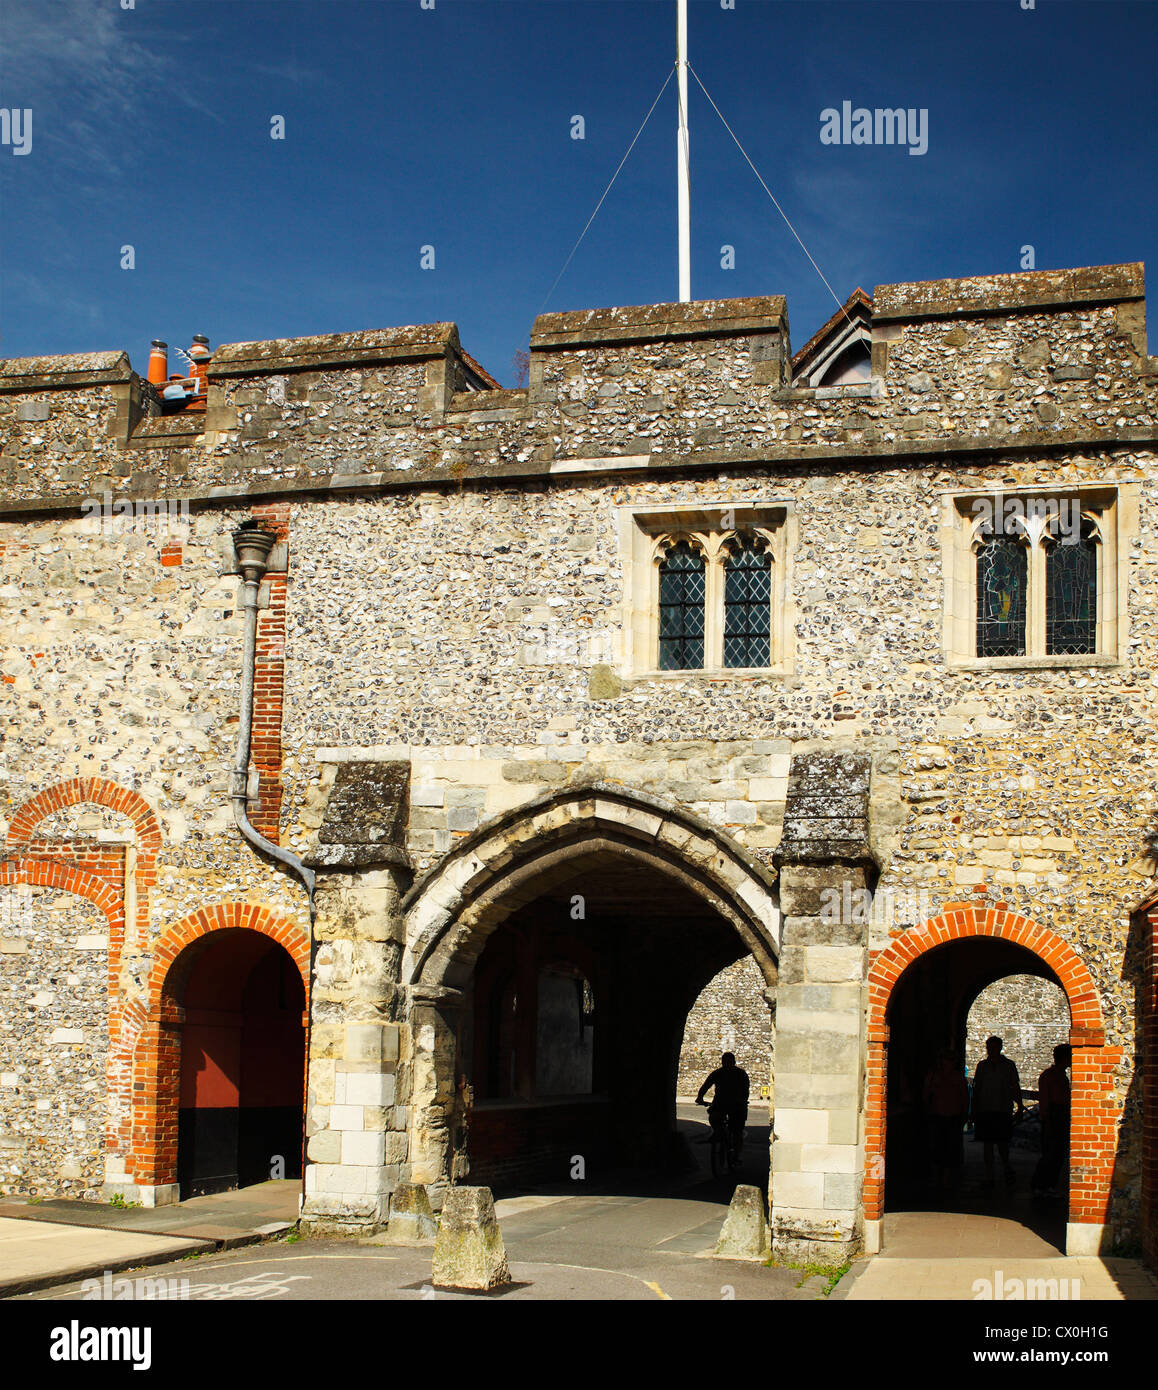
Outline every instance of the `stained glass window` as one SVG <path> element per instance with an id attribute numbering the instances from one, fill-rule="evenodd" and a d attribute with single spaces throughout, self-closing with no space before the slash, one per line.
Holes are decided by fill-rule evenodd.
<path id="1" fill-rule="evenodd" d="M 977 656 L 982 657 L 1019 656 L 1026 654 L 1027 570 L 1027 551 L 1022 541 L 1006 535 L 986 537 L 977 554 Z"/>
<path id="2" fill-rule="evenodd" d="M 1097 544 L 1088 534 L 1080 537 L 1063 537 L 1049 547 L 1046 559 L 1046 652 L 1050 655 L 1093 654 L 1096 650 L 1097 602 Z"/>
<path id="3" fill-rule="evenodd" d="M 659 666 L 660 670 L 702 669 L 704 665 L 704 627 L 706 586 L 704 557 L 686 541 L 681 541 L 667 552 L 659 570 Z"/>
<path id="4" fill-rule="evenodd" d="M 745 541 L 732 543 L 725 565 L 724 651 L 724 667 L 766 667 L 770 665 L 771 557 L 762 541 Z"/>

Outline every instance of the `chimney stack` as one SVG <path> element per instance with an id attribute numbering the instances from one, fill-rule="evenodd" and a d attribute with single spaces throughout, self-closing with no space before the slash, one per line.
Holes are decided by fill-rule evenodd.
<path id="1" fill-rule="evenodd" d="M 194 395 L 189 404 L 189 409 L 200 410 L 206 409 L 208 377 L 208 365 L 211 359 L 208 336 L 198 334 L 193 336 L 189 356 L 192 361 L 190 376 L 194 384 Z"/>

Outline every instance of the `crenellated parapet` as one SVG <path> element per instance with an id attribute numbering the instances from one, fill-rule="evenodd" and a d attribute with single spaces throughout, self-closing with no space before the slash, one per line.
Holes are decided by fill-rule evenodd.
<path id="1" fill-rule="evenodd" d="M 225 345 L 212 357 L 204 412 L 161 415 L 155 390 L 134 371 L 123 351 L 0 361 L 0 510 L 74 510 L 105 491 L 205 501 L 323 492 L 372 491 L 589 473 L 656 474 L 665 470 L 907 459 L 1152 444 L 1158 432 L 1158 360 L 1146 354 L 1143 267 L 1126 265 L 878 286 L 872 298 L 872 371 L 866 380 L 827 386 L 793 386 L 786 300 L 780 296 L 542 314 L 532 327 L 528 388 L 501 389 L 463 352 L 454 323 Z"/>

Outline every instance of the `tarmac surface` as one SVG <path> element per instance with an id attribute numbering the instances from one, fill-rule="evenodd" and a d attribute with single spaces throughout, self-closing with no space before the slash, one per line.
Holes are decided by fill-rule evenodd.
<path id="1" fill-rule="evenodd" d="M 1158 1300 L 1158 1281 L 1133 1259 L 1066 1259 L 1057 1243 L 1064 1230 L 1064 1203 L 1032 1203 L 1025 1191 L 983 1190 L 979 1154 L 972 1154 L 959 1191 L 946 1201 L 959 1210 L 896 1211 L 885 1217 L 883 1254 L 855 1263 L 837 1280 L 837 1274 L 712 1257 L 735 1181 L 760 1185 L 767 1172 L 768 1126 L 750 1125 L 742 1170 L 732 1179 L 714 1180 L 708 1174 L 705 1112 L 683 1104 L 678 1109 L 693 1167 L 659 1176 L 609 1175 L 604 1181 L 502 1197 L 495 1201 L 514 1283 L 487 1296 L 431 1287 L 431 1247 L 398 1247 L 370 1241 L 300 1239 L 293 1230 L 300 1191 L 297 1182 L 276 1182 L 152 1210 L 63 1201 L 0 1204 L 0 1297 L 57 1300 L 104 1297 L 166 1297 L 202 1301 L 399 1300 L 438 1299 L 518 1301 L 595 1299 L 611 1301 L 720 1300 L 978 1300 L 990 1285 L 1003 1300 L 1015 1280 L 1079 1281 L 1081 1300 Z M 168 1282 L 116 1286 L 115 1279 Z"/>

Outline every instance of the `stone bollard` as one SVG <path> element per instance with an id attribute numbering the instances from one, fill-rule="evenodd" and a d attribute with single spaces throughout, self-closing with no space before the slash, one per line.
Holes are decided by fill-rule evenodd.
<path id="1" fill-rule="evenodd" d="M 391 1197 L 388 1225 L 382 1243 L 393 1244 L 427 1244 L 434 1240 L 438 1229 L 425 1187 L 414 1183 L 402 1183 L 395 1190 Z"/>
<path id="2" fill-rule="evenodd" d="M 439 1288 L 489 1290 L 511 1283 L 502 1236 L 495 1213 L 491 1190 L 486 1187 L 452 1187 L 447 1191 L 433 1253 L 432 1285 Z"/>
<path id="3" fill-rule="evenodd" d="M 766 1218 L 763 1192 L 755 1186 L 738 1185 L 735 1190 L 714 1253 L 718 1257 L 735 1259 L 764 1260 L 771 1254 L 768 1223 Z"/>

